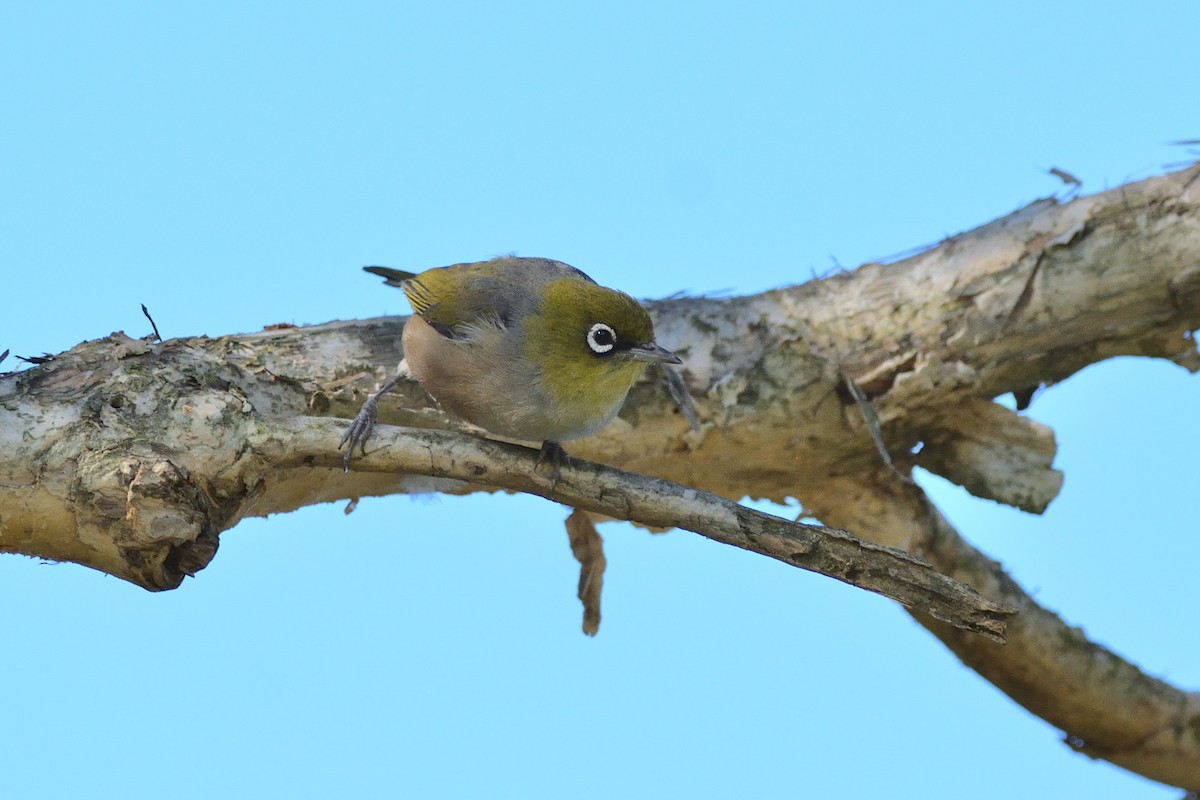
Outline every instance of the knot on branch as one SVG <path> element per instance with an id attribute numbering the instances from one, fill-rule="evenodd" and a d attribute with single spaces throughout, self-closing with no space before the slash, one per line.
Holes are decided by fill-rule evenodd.
<path id="1" fill-rule="evenodd" d="M 165 458 L 145 461 L 128 457 L 121 460 L 112 471 L 114 489 L 124 488 L 123 499 L 94 497 L 93 508 L 101 514 L 115 502 L 123 502 L 124 510 L 119 522 L 109 522 L 111 533 L 125 567 L 123 577 L 145 588 L 156 591 L 176 588 L 186 576 L 193 575 L 211 561 L 218 547 L 218 510 L 204 489 L 192 480 L 186 469 Z"/>

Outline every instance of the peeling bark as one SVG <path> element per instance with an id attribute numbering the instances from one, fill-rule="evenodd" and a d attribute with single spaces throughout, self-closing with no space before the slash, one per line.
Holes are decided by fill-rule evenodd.
<path id="1" fill-rule="evenodd" d="M 692 431 L 667 392 L 652 379 L 637 386 L 617 422 L 573 447 L 571 454 L 708 490 L 724 497 L 796 498 L 821 520 L 928 559 L 941 571 L 1021 610 L 1002 649 L 922 619 L 967 664 L 1066 733 L 1073 747 L 1166 783 L 1200 790 L 1200 726 L 1197 696 L 1151 678 L 1039 607 L 994 564 L 963 541 L 916 490 L 882 467 L 862 415 L 839 378 L 844 372 L 872 399 L 890 453 L 902 473 L 918 463 L 979 495 L 1037 512 L 1053 500 L 1063 477 L 1053 468 L 1054 436 L 1043 425 L 992 403 L 994 397 L 1060 381 L 1089 364 L 1119 355 L 1156 356 L 1196 372 L 1200 363 L 1192 333 L 1200 326 L 1200 170 L 1194 168 L 1060 204 L 1046 199 L 895 264 L 873 264 L 817 282 L 726 300 L 683 298 L 651 304 L 660 343 L 685 358 L 684 383 L 696 402 L 701 430 Z M 82 563 L 153 589 L 171 589 L 214 557 L 220 533 L 245 516 L 274 513 L 333 499 L 431 488 L 430 479 L 376 472 L 343 473 L 323 459 L 255 472 L 249 428 L 307 417 L 351 418 L 367 394 L 395 370 L 402 318 L 384 318 L 235 336 L 150 343 L 117 335 L 80 345 L 52 361 L 0 379 L 0 550 Z M 404 384 L 380 404 L 381 423 L 456 429 L 413 384 Z"/>
<path id="2" fill-rule="evenodd" d="M 595 636 L 598 631 L 601 617 L 601 597 L 604 573 L 607 563 L 603 550 L 603 541 L 590 515 L 577 507 L 565 522 L 572 554 L 580 564 L 580 576 L 577 595 L 584 607 L 582 630 L 586 635 Z"/>

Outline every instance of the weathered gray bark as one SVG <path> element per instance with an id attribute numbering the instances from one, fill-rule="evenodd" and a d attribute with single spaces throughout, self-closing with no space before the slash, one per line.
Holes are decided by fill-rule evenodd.
<path id="1" fill-rule="evenodd" d="M 685 357 L 687 385 L 699 408 L 701 431 L 691 431 L 662 389 L 652 381 L 637 387 L 619 421 L 571 450 L 575 455 L 708 490 L 725 497 L 797 498 L 820 520 L 927 559 L 943 572 L 1020 609 L 1003 648 L 918 615 L 963 661 L 1066 734 L 1072 746 L 1160 781 L 1200 790 L 1200 697 L 1151 678 L 1036 605 L 998 566 L 965 543 L 918 490 L 881 465 L 864 421 L 839 376 L 850 375 L 873 400 L 888 448 L 902 472 L 919 463 L 977 494 L 1037 512 L 1059 491 L 1052 431 L 990 399 L 1061 380 L 1090 363 L 1123 354 L 1166 358 L 1195 372 L 1200 362 L 1191 332 L 1200 326 L 1200 170 L 1192 169 L 1061 204 L 1044 200 L 897 264 L 867 266 L 832 278 L 743 298 L 671 300 L 652 305 L 661 343 Z M 152 587 L 167 588 L 209 563 L 220 533 L 246 515 L 263 515 L 338 498 L 430 488 L 430 481 L 384 471 L 340 472 L 326 440 L 339 425 L 316 420 L 297 430 L 300 417 L 352 417 L 367 392 L 394 370 L 402 318 L 388 318 L 210 339 L 175 340 L 153 345 L 119 336 L 80 345 L 54 362 L 0 380 L 0 550 L 76 561 Z M 381 406 L 385 423 L 451 428 L 416 387 L 405 386 Z M 289 430 L 294 448 L 276 453 L 264 443 Z"/>

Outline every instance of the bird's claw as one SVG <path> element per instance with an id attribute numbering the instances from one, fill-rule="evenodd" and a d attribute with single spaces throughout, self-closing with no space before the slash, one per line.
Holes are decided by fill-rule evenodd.
<path id="1" fill-rule="evenodd" d="M 366 456 L 365 445 L 367 440 L 371 435 L 376 424 L 379 399 L 396 385 L 402 378 L 402 373 L 398 372 L 364 402 L 360 410 L 340 441 L 338 448 L 348 444 L 347 450 L 343 456 L 343 464 L 345 473 L 349 471 L 349 464 L 355 447 L 358 446 L 362 454 Z"/>
<path id="2" fill-rule="evenodd" d="M 545 441 L 539 451 L 534 470 L 540 468 L 542 464 L 548 462 L 551 466 L 551 490 L 556 490 L 561 474 L 561 465 L 571 466 L 571 459 L 559 442 Z"/>
<path id="3" fill-rule="evenodd" d="M 377 395 L 369 398 L 363 405 L 353 421 L 347 429 L 338 446 L 339 450 L 344 445 L 348 445 L 343 456 L 343 462 L 344 472 L 348 472 L 350 463 L 354 449 L 358 446 L 362 454 L 366 456 L 365 445 L 367 440 L 371 435 L 375 426 L 377 417 Z"/>

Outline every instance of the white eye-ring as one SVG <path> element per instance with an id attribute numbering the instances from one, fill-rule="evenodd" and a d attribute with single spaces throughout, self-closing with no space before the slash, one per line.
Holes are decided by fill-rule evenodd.
<path id="1" fill-rule="evenodd" d="M 591 327 L 587 335 L 587 341 L 588 345 L 593 352 L 599 354 L 604 354 L 613 350 L 616 343 L 616 336 L 614 330 L 608 325 L 604 323 L 595 323 Z"/>

